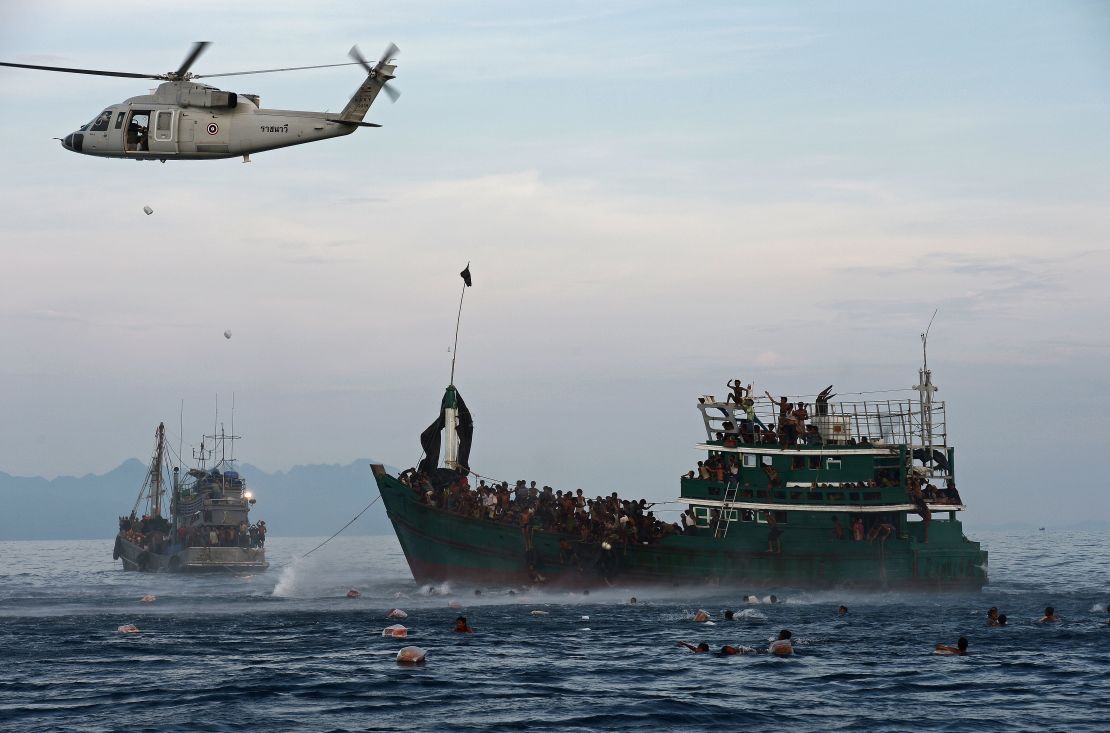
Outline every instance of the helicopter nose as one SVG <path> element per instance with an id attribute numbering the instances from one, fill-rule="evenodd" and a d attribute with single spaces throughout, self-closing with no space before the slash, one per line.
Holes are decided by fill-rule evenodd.
<path id="1" fill-rule="evenodd" d="M 68 150 L 71 149 L 71 146 L 73 134 L 72 133 L 68 135 L 63 139 L 61 139 L 61 143 L 64 148 Z"/>
<path id="2" fill-rule="evenodd" d="M 71 133 L 62 140 L 62 144 L 65 149 L 75 152 L 82 152 L 83 142 L 83 135 L 79 133 Z"/>

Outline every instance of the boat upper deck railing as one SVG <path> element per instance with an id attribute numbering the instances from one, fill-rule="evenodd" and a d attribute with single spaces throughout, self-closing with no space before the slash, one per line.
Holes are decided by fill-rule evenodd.
<path id="1" fill-rule="evenodd" d="M 761 436 L 767 431 L 777 432 L 781 442 L 781 434 L 793 432 L 801 445 L 851 446 L 863 443 L 878 446 L 905 446 L 910 450 L 938 450 L 946 454 L 948 447 L 945 402 L 933 401 L 927 405 L 917 398 L 809 403 L 802 398 L 786 398 L 796 408 L 800 401 L 804 406 L 804 412 L 791 411 L 780 416 L 780 405 L 764 397 L 753 399 L 750 406 L 729 401 L 719 401 L 711 395 L 704 395 L 699 400 L 698 407 L 702 414 L 708 439 L 712 442 L 722 435 L 735 436 L 740 443 L 761 443 Z"/>

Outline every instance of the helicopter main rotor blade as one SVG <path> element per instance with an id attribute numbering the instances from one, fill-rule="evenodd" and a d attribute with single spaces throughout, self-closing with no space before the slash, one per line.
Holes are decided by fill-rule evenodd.
<path id="1" fill-rule="evenodd" d="M 119 72 L 74 68 L 24 64 L 4 62 L 0 62 L 0 66 L 70 73 L 129 78 L 152 79 L 164 79 L 166 75 L 154 75 L 137 73 Z"/>
<path id="2" fill-rule="evenodd" d="M 184 76 L 195 62 L 200 55 L 204 52 L 211 42 L 195 42 L 189 54 L 182 63 L 173 76 L 180 78 Z"/>
<path id="3" fill-rule="evenodd" d="M 248 71 L 198 75 L 193 75 L 193 79 L 243 75 L 267 73 L 309 69 L 325 68 L 352 65 L 357 65 L 359 62 L 344 62 L 344 63 L 321 65 L 312 66 L 292 67 Z"/>

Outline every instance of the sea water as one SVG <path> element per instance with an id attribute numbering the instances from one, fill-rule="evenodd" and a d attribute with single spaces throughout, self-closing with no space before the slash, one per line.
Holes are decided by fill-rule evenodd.
<path id="1" fill-rule="evenodd" d="M 267 546 L 272 569 L 251 575 L 153 575 L 125 572 L 111 559 L 112 541 L 0 542 L 0 729 L 7 731 L 497 731 L 728 731 L 1110 731 L 1109 545 L 1099 532 L 974 532 L 990 550 L 990 584 L 981 594 L 875 593 L 773 589 L 786 603 L 744 605 L 745 588 L 652 589 L 616 587 L 586 594 L 505 588 L 415 584 L 393 537 L 342 537 L 300 560 L 319 540 L 272 537 Z M 677 645 L 678 640 L 763 647 L 784 627 L 797 640 L 795 657 L 694 655 Z M 409 639 L 382 638 L 388 609 L 405 609 Z M 407 643 L 429 650 L 426 665 L 398 666 L 395 653 Z M 961 634 L 971 640 L 969 657 L 934 656 L 935 643 L 954 644 Z M 1010 618 L 1008 628 L 987 628 L 984 613 L 994 605 Z M 1046 605 L 1054 605 L 1062 621 L 1051 626 L 1036 623 Z M 453 634 L 453 620 L 465 614 L 476 634 Z M 698 608 L 711 613 L 714 626 L 691 622 Z M 141 632 L 121 635 L 116 628 L 130 622 Z M 721 616 L 725 608 L 742 612 L 730 623 Z M 363 594 L 358 600 L 344 597 L 352 586 Z M 851 609 L 844 619 L 836 614 L 840 603 Z M 152 605 L 139 602 L 146 593 L 158 597 Z"/>

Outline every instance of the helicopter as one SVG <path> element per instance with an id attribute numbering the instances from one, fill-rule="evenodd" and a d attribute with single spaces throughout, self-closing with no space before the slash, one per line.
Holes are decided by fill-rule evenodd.
<path id="1" fill-rule="evenodd" d="M 133 97 L 103 110 L 92 121 L 59 140 L 66 150 L 91 156 L 145 160 L 202 160 L 241 157 L 248 163 L 250 154 L 352 134 L 358 127 L 381 127 L 363 120 L 381 90 L 394 102 L 401 93 L 387 83 L 394 78 L 397 45 L 390 43 L 375 65 L 370 64 L 355 45 L 348 53 L 353 62 L 200 75 L 189 71 L 211 42 L 196 42 L 177 70 L 158 75 L 0 62 L 0 66 L 92 75 L 158 80 L 163 81 L 151 94 Z M 233 93 L 193 81 L 198 79 L 343 66 L 360 64 L 368 74 L 344 108 L 339 113 L 262 109 L 258 95 Z"/>

